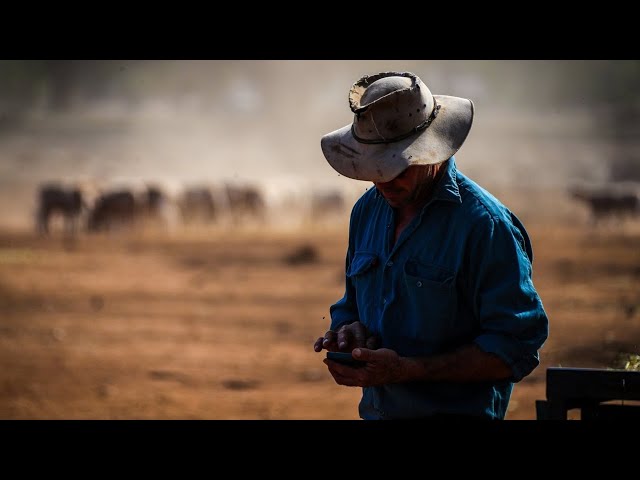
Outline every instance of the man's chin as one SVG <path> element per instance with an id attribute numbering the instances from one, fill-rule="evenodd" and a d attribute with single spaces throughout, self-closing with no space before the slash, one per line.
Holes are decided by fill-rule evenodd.
<path id="1" fill-rule="evenodd" d="M 391 193 L 387 194 L 383 193 L 382 195 L 389 204 L 393 206 L 401 206 L 405 199 L 402 195 Z"/>
<path id="2" fill-rule="evenodd" d="M 385 199 L 389 205 L 393 208 L 398 208 L 404 206 L 408 200 L 404 197 L 398 196 L 393 196 L 393 195 L 389 197 L 385 197 Z"/>

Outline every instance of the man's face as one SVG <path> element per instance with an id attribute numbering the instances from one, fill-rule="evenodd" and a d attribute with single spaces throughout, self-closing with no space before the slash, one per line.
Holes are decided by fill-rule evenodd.
<path id="1" fill-rule="evenodd" d="M 426 179 L 425 170 L 422 166 L 410 166 L 392 180 L 387 182 L 373 182 L 380 193 L 387 201 L 392 208 L 398 208 L 409 205 L 416 201 L 418 195 L 421 190 L 419 187 Z"/>

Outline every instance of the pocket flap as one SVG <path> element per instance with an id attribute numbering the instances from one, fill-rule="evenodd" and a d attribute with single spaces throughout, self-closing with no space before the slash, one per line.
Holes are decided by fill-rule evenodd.
<path id="1" fill-rule="evenodd" d="M 405 273 L 408 275 L 432 282 L 442 284 L 451 284 L 453 281 L 455 276 L 454 272 L 446 268 L 436 265 L 422 263 L 414 260 L 408 260 L 405 265 Z"/>
<path id="2" fill-rule="evenodd" d="M 351 277 L 352 276 L 361 274 L 365 272 L 370 268 L 378 264 L 378 257 L 376 254 L 367 252 L 357 252 L 354 257 L 350 265 L 349 271 L 347 272 L 347 276 Z"/>

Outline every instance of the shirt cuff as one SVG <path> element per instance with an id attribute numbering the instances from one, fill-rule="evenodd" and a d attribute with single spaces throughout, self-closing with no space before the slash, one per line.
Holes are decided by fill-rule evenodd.
<path id="1" fill-rule="evenodd" d="M 532 355 L 523 352 L 520 343 L 516 340 L 500 334 L 485 334 L 475 339 L 474 343 L 478 345 L 484 352 L 495 354 L 500 358 L 509 366 L 512 371 L 512 376 L 510 380 L 515 383 L 520 381 L 534 370 L 539 364 L 539 358 L 536 352 Z"/>

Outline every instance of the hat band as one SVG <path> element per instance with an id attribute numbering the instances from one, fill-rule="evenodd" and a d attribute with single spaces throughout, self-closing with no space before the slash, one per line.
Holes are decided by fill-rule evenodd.
<path id="1" fill-rule="evenodd" d="M 408 133 L 389 139 L 382 138 L 382 139 L 371 140 L 362 138 L 357 135 L 354 128 L 355 122 L 351 124 L 351 132 L 356 141 L 365 144 L 385 144 L 394 143 L 409 137 L 420 131 L 427 129 L 437 116 L 441 106 L 437 103 L 435 98 L 433 98 L 434 103 L 434 107 L 429 117 L 423 122 L 410 130 Z"/>

